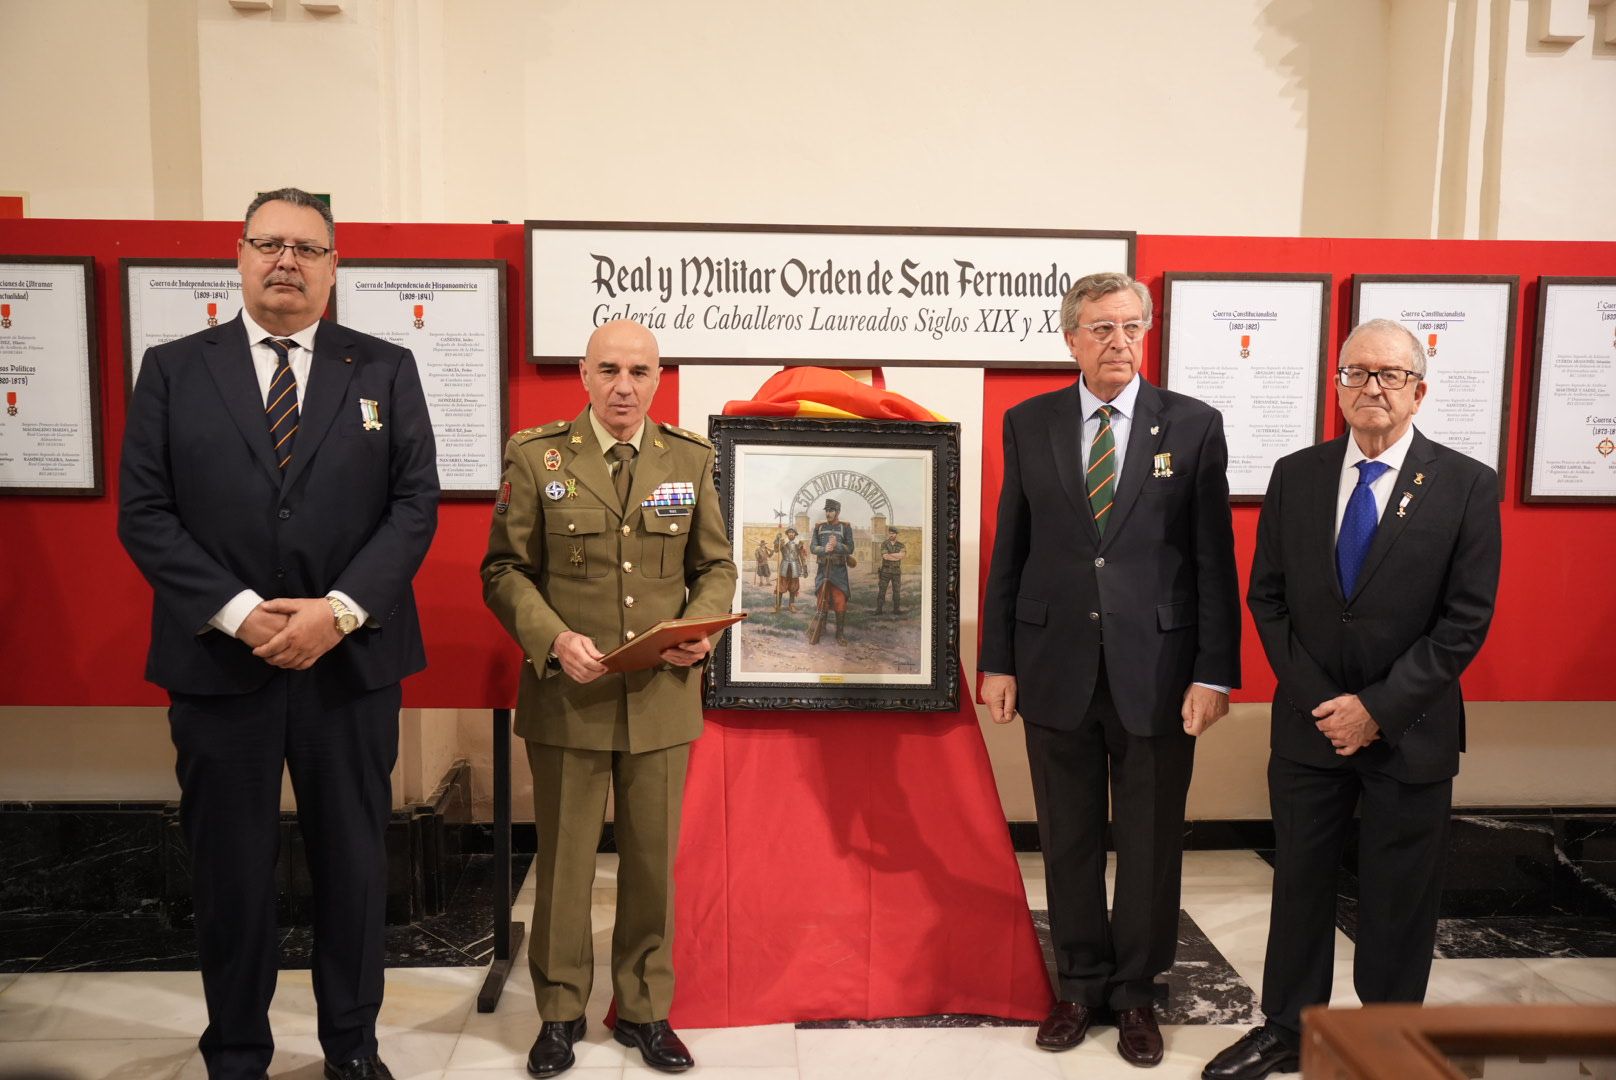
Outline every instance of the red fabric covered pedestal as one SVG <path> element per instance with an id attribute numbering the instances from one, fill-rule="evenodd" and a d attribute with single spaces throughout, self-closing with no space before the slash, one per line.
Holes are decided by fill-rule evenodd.
<path id="1" fill-rule="evenodd" d="M 693 745 L 676 867 L 675 996 L 670 1019 L 676 1027 L 709 1028 L 821 1019 L 861 1019 L 950 1013 L 1042 1020 L 1053 1000 L 982 736 L 965 692 L 956 713 L 843 713 L 708 711 L 705 734 Z"/>

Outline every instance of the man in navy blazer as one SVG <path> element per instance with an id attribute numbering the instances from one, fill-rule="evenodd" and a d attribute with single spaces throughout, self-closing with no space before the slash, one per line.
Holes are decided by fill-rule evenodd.
<path id="1" fill-rule="evenodd" d="M 326 1077 L 341 1080 L 389 1076 L 378 1055 L 374 1025 L 383 995 L 385 852 L 402 678 L 426 666 L 411 583 L 434 534 L 439 493 L 433 435 L 416 365 L 409 351 L 321 319 L 335 276 L 334 228 L 328 207 L 303 191 L 287 188 L 261 195 L 248 209 L 237 251 L 245 304 L 238 319 L 147 351 L 129 409 L 120 472 L 119 537 L 155 592 L 146 676 L 169 691 L 184 832 L 191 855 L 199 957 L 210 1022 L 199 1043 L 211 1078 L 263 1078 L 274 1050 L 267 1016 L 278 967 L 275 882 L 283 763 L 290 770 L 314 893 L 314 983 Z"/>
<path id="2" fill-rule="evenodd" d="M 1210 1080 L 1252 1080 L 1298 1067 L 1302 1009 L 1329 1001 L 1332 986 L 1337 871 L 1357 809 L 1359 905 L 1353 982 L 1362 1003 L 1423 1001 L 1435 938 L 1452 784 L 1464 745 L 1464 706 L 1458 678 L 1483 644 L 1493 612 L 1502 556 L 1497 476 L 1490 467 L 1427 439 L 1411 423 L 1426 392 L 1426 356 L 1419 340 L 1401 324 L 1381 318 L 1357 326 L 1342 346 L 1337 374 L 1338 402 L 1350 430 L 1346 436 L 1287 455 L 1275 464 L 1260 516 L 1248 603 L 1278 684 L 1272 705 L 1268 779 L 1276 841 L 1273 898 L 1261 1003 L 1267 1021 L 1219 1054 L 1202 1072 Z"/>
<path id="3" fill-rule="evenodd" d="M 1059 1002 L 1037 1031 L 1037 1046 L 1057 1052 L 1078 1045 L 1100 1009 L 1115 1013 L 1121 1056 L 1139 1067 L 1157 1064 L 1164 1050 L 1154 1013 L 1155 977 L 1172 966 L 1177 940 L 1184 813 L 1196 736 L 1227 712 L 1228 690 L 1239 684 L 1239 606 L 1221 414 L 1195 399 L 1155 387 L 1138 375 L 1152 311 L 1148 290 L 1124 274 L 1085 276 L 1064 296 L 1061 315 L 1067 345 L 1082 374 L 1074 386 L 1025 401 L 1005 414 L 1004 479 L 983 614 L 983 696 L 996 723 L 1023 716 L 1047 879 Z M 1108 779 L 1117 867 L 1113 913 L 1108 917 L 1104 882 Z"/>

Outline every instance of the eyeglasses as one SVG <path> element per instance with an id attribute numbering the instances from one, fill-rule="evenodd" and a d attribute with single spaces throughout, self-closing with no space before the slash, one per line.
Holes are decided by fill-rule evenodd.
<path id="1" fill-rule="evenodd" d="M 1424 377 L 1421 373 L 1399 368 L 1384 368 L 1373 371 L 1356 367 L 1343 367 L 1337 369 L 1337 380 L 1342 387 L 1359 388 L 1366 386 L 1372 375 L 1381 388 L 1389 390 L 1402 389 L 1411 379 L 1417 381 Z"/>
<path id="2" fill-rule="evenodd" d="M 259 253 L 267 258 L 278 258 L 285 248 L 291 248 L 297 261 L 305 263 L 316 263 L 328 255 L 335 249 L 304 243 L 290 243 L 274 238 L 259 238 L 245 237 L 246 242 Z"/>
<path id="3" fill-rule="evenodd" d="M 1148 328 L 1148 324 L 1141 321 L 1131 321 L 1119 324 L 1108 320 L 1089 324 L 1080 324 L 1078 328 L 1087 331 L 1097 340 L 1101 342 L 1109 341 L 1117 331 L 1121 331 L 1125 340 L 1131 342 L 1139 340 Z"/>

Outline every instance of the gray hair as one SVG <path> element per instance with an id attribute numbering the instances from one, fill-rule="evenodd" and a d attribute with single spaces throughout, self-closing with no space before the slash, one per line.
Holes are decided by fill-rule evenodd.
<path id="1" fill-rule="evenodd" d="M 1153 303 L 1148 288 L 1126 274 L 1115 272 L 1101 272 L 1085 276 L 1072 285 L 1063 298 L 1061 305 L 1061 323 L 1063 332 L 1074 333 L 1078 326 L 1078 311 L 1082 304 L 1125 289 L 1131 289 L 1141 300 L 1144 326 L 1149 329 L 1153 321 Z"/>
<path id="2" fill-rule="evenodd" d="M 334 219 L 329 205 L 323 200 L 301 189 L 293 187 L 286 187 L 270 191 L 260 193 L 249 205 L 244 216 L 244 236 L 254 214 L 265 204 L 274 201 L 285 202 L 295 206 L 311 208 L 317 211 L 325 222 L 328 235 L 328 244 L 334 246 Z"/>
<path id="3" fill-rule="evenodd" d="M 1359 324 L 1351 330 L 1341 346 L 1338 357 L 1344 357 L 1354 341 L 1362 334 L 1378 334 L 1401 338 L 1407 343 L 1410 359 L 1407 368 L 1416 373 L 1422 381 L 1426 376 L 1427 367 L 1425 351 L 1417 336 L 1402 323 L 1387 318 L 1375 318 Z"/>

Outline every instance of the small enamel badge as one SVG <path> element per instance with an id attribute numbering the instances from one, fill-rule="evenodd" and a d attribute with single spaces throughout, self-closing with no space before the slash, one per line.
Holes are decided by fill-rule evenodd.
<path id="1" fill-rule="evenodd" d="M 573 499 L 577 498 L 578 491 L 577 486 L 577 480 L 573 478 L 569 478 L 565 480 L 565 498 L 569 499 Z"/>
<path id="2" fill-rule="evenodd" d="M 545 486 L 544 491 L 545 495 L 553 501 L 557 501 L 563 498 L 566 490 L 560 481 L 551 481 Z"/>
<path id="3" fill-rule="evenodd" d="M 1160 431 L 1160 425 L 1153 425 L 1150 429 L 1150 434 L 1153 436 L 1159 435 Z"/>
<path id="4" fill-rule="evenodd" d="M 503 514 L 507 512 L 510 503 L 511 485 L 508 481 L 501 483 L 494 509 L 497 514 Z"/>
<path id="5" fill-rule="evenodd" d="M 362 416 L 362 425 L 365 430 L 380 430 L 384 427 L 379 417 L 379 410 L 378 403 L 374 400 L 360 398 L 359 402 Z"/>
<path id="6" fill-rule="evenodd" d="M 543 457 L 544 466 L 547 471 L 558 471 L 561 465 L 561 456 L 559 450 L 552 447 L 545 451 Z"/>
<path id="7" fill-rule="evenodd" d="M 1412 482 L 1417 486 L 1422 485 L 1424 480 L 1424 476 L 1423 472 L 1417 472 Z"/>
<path id="8" fill-rule="evenodd" d="M 1404 491 L 1396 511 L 1397 516 L 1400 518 L 1406 517 L 1406 509 L 1410 504 L 1413 497 L 1412 493 Z"/>
<path id="9" fill-rule="evenodd" d="M 1169 478 L 1174 475 L 1172 467 L 1172 452 L 1164 452 L 1153 455 L 1153 478 Z"/>

